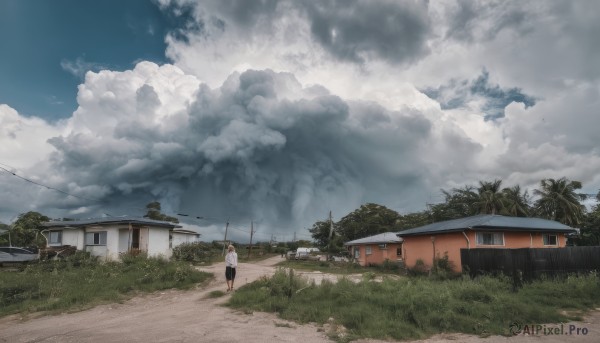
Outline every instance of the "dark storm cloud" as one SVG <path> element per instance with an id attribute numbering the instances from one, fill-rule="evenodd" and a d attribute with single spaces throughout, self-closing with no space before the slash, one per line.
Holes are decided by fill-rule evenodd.
<path id="1" fill-rule="evenodd" d="M 431 98 L 438 101 L 442 109 L 452 109 L 464 107 L 471 100 L 477 97 L 483 98 L 485 102 L 481 109 L 486 120 L 491 120 L 504 117 L 504 110 L 510 103 L 515 102 L 523 103 L 527 108 L 535 105 L 537 99 L 522 92 L 521 88 L 503 88 L 498 85 L 494 85 L 490 84 L 489 75 L 489 71 L 483 70 L 481 75 L 476 79 L 471 81 L 463 80 L 450 80 L 448 83 L 437 88 L 428 88 L 422 91 Z"/>
<path id="2" fill-rule="evenodd" d="M 531 22 L 532 18 L 538 14 L 533 11 L 526 11 L 520 3 L 484 1 L 460 0 L 448 9 L 448 26 L 445 36 L 457 40 L 471 42 L 475 40 L 492 40 L 504 30 L 512 30 L 522 35 L 532 30 Z"/>
<path id="3" fill-rule="evenodd" d="M 312 38 L 334 57 L 340 60 L 358 63 L 363 63 L 370 59 L 381 59 L 394 63 L 411 62 L 428 52 L 427 40 L 430 36 L 430 20 L 428 14 L 428 1 L 416 0 L 398 2 L 385 0 L 317 1 L 272 1 L 210 1 L 191 4 L 185 1 L 176 2 L 182 6 L 196 6 L 196 20 L 202 28 L 210 24 L 217 33 L 221 30 L 235 30 L 236 34 L 251 39 L 256 39 L 257 35 L 264 34 L 269 35 L 280 28 L 275 24 L 287 16 L 303 18 L 309 26 Z M 290 30 L 297 34 L 302 28 L 296 27 Z"/>
<path id="4" fill-rule="evenodd" d="M 229 216 L 259 219 L 272 227 L 288 227 L 295 223 L 309 225 L 332 209 L 341 214 L 351 210 L 366 200 L 400 206 L 409 200 L 396 196 L 401 192 L 421 187 L 428 170 L 421 156 L 430 143 L 432 123 L 416 111 L 390 111 L 375 103 L 355 101 L 348 102 L 317 86 L 303 88 L 291 74 L 249 70 L 241 74 L 232 74 L 220 88 L 213 89 L 201 84 L 187 108 L 156 121 L 151 113 L 159 113 L 167 95 L 159 86 L 141 85 L 135 89 L 124 91 L 122 86 L 131 84 L 125 73 L 116 73 L 113 82 L 102 88 L 98 102 L 107 105 L 101 95 L 108 89 L 121 89 L 120 101 L 133 113 L 122 113 L 123 120 L 112 129 L 88 128 L 49 140 L 57 150 L 53 157 L 54 169 L 61 172 L 72 188 L 91 187 L 104 204 L 123 204 L 134 199 L 139 206 L 156 199 L 161 200 L 167 209 L 221 218 Z M 95 117 L 93 110 L 80 106 L 82 116 L 73 120 L 87 120 L 86 116 Z M 88 99 L 89 107 L 97 102 Z M 136 108 L 144 108 L 146 112 L 137 112 Z"/>
<path id="5" fill-rule="evenodd" d="M 426 41 L 429 35 L 429 18 L 427 12 L 427 2 L 423 1 L 396 2 L 390 1 L 358 1 L 349 1 L 305 2 L 312 33 L 316 40 L 333 55 L 340 59 L 363 63 L 366 58 L 373 57 L 381 58 L 390 62 L 406 62 L 421 56 L 427 51 Z"/>

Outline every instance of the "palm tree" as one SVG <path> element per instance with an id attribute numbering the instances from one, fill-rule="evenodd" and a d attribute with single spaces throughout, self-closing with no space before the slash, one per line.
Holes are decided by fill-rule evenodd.
<path id="1" fill-rule="evenodd" d="M 504 214 L 511 216 L 522 217 L 527 217 L 529 213 L 529 196 L 527 190 L 522 193 L 519 185 L 513 187 L 509 188 L 505 188 L 502 190 L 504 201 Z"/>
<path id="2" fill-rule="evenodd" d="M 484 214 L 495 214 L 499 213 L 504 210 L 503 194 L 500 187 L 502 182 L 501 180 L 495 180 L 491 182 L 485 182 L 479 181 L 480 186 L 478 189 L 479 200 L 474 204 L 479 208 L 479 213 Z"/>
<path id="3" fill-rule="evenodd" d="M 557 180 L 553 179 L 545 179 L 540 182 L 541 189 L 534 190 L 534 194 L 540 197 L 535 203 L 535 209 L 538 214 L 549 219 L 558 221 L 569 226 L 574 226 L 579 224 L 583 217 L 583 205 L 578 201 L 585 199 L 584 195 L 578 194 L 574 191 L 583 187 L 580 181 L 571 181 L 563 177 Z"/>

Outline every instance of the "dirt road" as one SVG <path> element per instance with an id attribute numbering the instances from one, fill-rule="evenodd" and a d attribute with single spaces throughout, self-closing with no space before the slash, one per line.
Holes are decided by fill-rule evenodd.
<path id="1" fill-rule="evenodd" d="M 223 262 L 201 269 L 215 274 L 215 279 L 209 286 L 196 291 L 168 291 L 137 297 L 122 304 L 101 305 L 85 311 L 55 315 L 23 320 L 16 316 L 7 317 L 0 319 L 0 342 L 243 342 L 247 343 L 278 342 L 331 342 L 317 325 L 300 325 L 280 319 L 274 315 L 265 313 L 243 314 L 219 305 L 227 300 L 228 296 L 214 299 L 205 298 L 211 291 L 218 290 L 226 291 Z M 422 342 L 483 342 L 488 343 L 507 342 L 600 342 L 600 312 L 594 312 L 585 323 L 573 323 L 579 327 L 587 329 L 587 335 L 527 337 L 526 336 L 481 338 L 459 334 L 438 335 Z M 264 275 L 272 275 L 275 269 L 273 265 L 282 260 L 278 256 L 256 263 L 240 263 L 236 283 L 236 288 L 253 281 Z M 332 279 L 336 277 L 319 273 L 303 273 L 319 282 L 324 278 Z M 365 340 L 360 342 L 384 342 L 373 340 Z"/>

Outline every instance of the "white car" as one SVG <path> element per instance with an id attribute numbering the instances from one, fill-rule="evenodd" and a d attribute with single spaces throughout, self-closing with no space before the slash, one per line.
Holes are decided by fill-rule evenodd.
<path id="1" fill-rule="evenodd" d="M 4 263 L 26 262 L 35 260 L 39 259 L 39 253 L 28 249 L 17 247 L 0 247 L 0 266 Z"/>

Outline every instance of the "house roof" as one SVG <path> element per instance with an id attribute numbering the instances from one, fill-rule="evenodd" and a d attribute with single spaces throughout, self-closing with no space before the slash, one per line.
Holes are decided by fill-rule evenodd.
<path id="1" fill-rule="evenodd" d="M 355 240 L 344 243 L 345 246 L 352 245 L 377 244 L 382 243 L 398 243 L 404 240 L 396 235 L 398 234 L 394 232 L 386 232 L 383 233 Z"/>
<path id="2" fill-rule="evenodd" d="M 195 235 L 199 235 L 201 234 L 195 231 L 182 229 L 175 229 L 171 231 L 174 233 L 184 234 Z"/>
<path id="3" fill-rule="evenodd" d="M 439 222 L 399 232 L 398 237 L 451 232 L 462 231 L 471 229 L 486 230 L 520 231 L 555 232 L 560 232 L 569 233 L 577 231 L 569 226 L 554 221 L 538 218 L 512 217 L 497 215 L 478 215 L 469 217 Z"/>
<path id="4" fill-rule="evenodd" d="M 180 228 L 181 226 L 177 224 L 169 222 L 153 220 L 152 219 L 129 216 L 123 216 L 119 217 L 92 218 L 88 219 L 71 221 L 52 221 L 41 224 L 47 228 L 82 227 L 92 225 L 100 225 L 123 224 L 133 224 L 169 228 Z"/>

